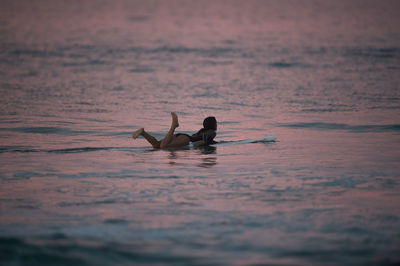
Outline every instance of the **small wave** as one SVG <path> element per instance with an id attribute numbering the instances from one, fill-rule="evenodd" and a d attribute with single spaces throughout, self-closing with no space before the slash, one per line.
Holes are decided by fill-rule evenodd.
<path id="1" fill-rule="evenodd" d="M 12 54 L 19 57 L 22 56 L 41 57 L 62 57 L 64 54 L 58 51 L 44 50 L 26 49 L 18 49 L 11 51 L 11 55 Z"/>
<path id="2" fill-rule="evenodd" d="M 132 16 L 128 18 L 130 19 L 129 20 L 132 22 L 136 22 L 134 23 L 140 22 L 144 22 L 150 19 L 150 16 Z"/>
<path id="3" fill-rule="evenodd" d="M 298 123 L 280 124 L 279 126 L 283 127 L 294 128 L 303 128 L 321 130 L 343 130 L 351 132 L 386 132 L 391 131 L 400 132 L 400 124 L 378 125 L 352 125 L 336 123 L 313 122 L 307 122 L 303 123 Z"/>
<path id="4" fill-rule="evenodd" d="M 14 173 L 13 178 L 15 180 L 25 179 L 29 179 L 33 177 L 41 177 L 45 175 L 37 172 L 27 171 L 20 171 L 22 172 L 18 172 Z"/>
<path id="5" fill-rule="evenodd" d="M 394 58 L 398 56 L 399 54 L 400 49 L 396 47 L 390 47 L 382 48 L 370 47 L 364 48 L 356 47 L 353 47 L 345 49 L 344 54 L 345 56 L 356 57 L 377 58 L 383 59 L 390 58 Z"/>
<path id="6" fill-rule="evenodd" d="M 21 237 L 0 237 L 0 249 L 4 265 L 91 265 L 170 265 L 218 265 L 211 259 L 204 259 L 195 255 L 182 255 L 176 252 L 165 252 L 169 249 L 161 243 L 140 241 L 138 243 L 133 241 L 124 243 L 95 238 L 83 238 L 71 237 L 61 233 L 56 233 L 52 235 L 31 238 Z"/>
<path id="7" fill-rule="evenodd" d="M 115 86 L 117 87 L 113 87 L 112 90 L 115 91 L 123 91 L 124 89 L 124 87 L 122 86 Z"/>
<path id="8" fill-rule="evenodd" d="M 120 201 L 112 199 L 107 199 L 103 200 L 91 201 L 71 202 L 59 202 L 58 205 L 60 207 L 82 206 L 86 206 L 110 204 L 123 203 L 127 204 L 131 204 L 133 202 L 129 201 Z"/>
<path id="9" fill-rule="evenodd" d="M 103 222 L 103 223 L 108 224 L 126 224 L 130 223 L 126 220 L 122 219 L 111 218 L 109 219 L 105 219 Z"/>
<path id="10" fill-rule="evenodd" d="M 218 121 L 218 124 L 221 125 L 229 125 L 236 124 L 240 124 L 240 122 L 236 121 Z"/>
<path id="11" fill-rule="evenodd" d="M 319 113 L 323 113 L 330 112 L 328 113 L 335 112 L 350 112 L 356 110 L 353 108 L 306 108 L 301 110 L 304 112 Z"/>
<path id="12" fill-rule="evenodd" d="M 47 150 L 47 152 L 54 153 L 77 153 L 88 152 L 102 150 L 108 150 L 111 148 L 105 147 L 84 147 L 80 148 L 73 148 L 63 149 Z"/>
<path id="13" fill-rule="evenodd" d="M 278 68 L 286 68 L 297 67 L 304 68 L 309 67 L 309 65 L 300 63 L 293 62 L 295 63 L 290 63 L 278 61 L 279 62 L 275 62 L 268 64 L 268 66 Z"/>
<path id="14" fill-rule="evenodd" d="M 145 151 L 153 148 L 148 147 L 79 147 L 75 148 L 57 149 L 40 149 L 26 148 L 18 146 L 4 146 L 0 147 L 0 153 L 10 152 L 21 153 L 35 153 L 39 152 L 56 153 L 64 154 L 69 153 L 82 153 L 86 152 L 103 151 L 109 150 L 110 151 Z"/>
<path id="15" fill-rule="evenodd" d="M 9 152 L 37 152 L 38 150 L 33 149 L 24 147 L 22 146 L 0 146 L 0 153 Z"/>
<path id="16" fill-rule="evenodd" d="M 230 47 L 220 47 L 204 48 L 200 48 L 181 46 L 170 46 L 164 45 L 166 46 L 161 46 L 156 48 L 134 47 L 130 48 L 129 50 L 136 53 L 145 54 L 183 54 L 197 54 L 209 57 L 215 58 L 220 56 L 224 56 L 232 53 L 236 53 L 239 51 Z"/>
<path id="17" fill-rule="evenodd" d="M 23 133 L 42 134 L 51 134 L 70 135 L 75 135 L 80 134 L 93 133 L 90 131 L 81 131 L 71 130 L 67 128 L 57 127 L 16 127 L 14 128 L 0 128 L 0 131 L 4 131 L 15 132 Z"/>
<path id="18" fill-rule="evenodd" d="M 7 131 L 25 133 L 32 133 L 51 134 L 56 134 L 65 133 L 66 130 L 64 130 L 58 127 L 16 127 L 14 128 L 1 128 L 0 130 L 3 131 Z"/>
<path id="19" fill-rule="evenodd" d="M 198 108 L 202 110 L 215 110 L 230 111 L 228 110 L 230 109 L 221 107 L 207 106 L 196 106 L 196 108 Z M 196 97 L 198 97 L 197 95 Z"/>
<path id="20" fill-rule="evenodd" d="M 204 60 L 200 62 L 203 65 L 209 66 L 226 65 L 231 65 L 235 62 L 231 61 L 225 61 L 209 60 Z"/>
<path id="21" fill-rule="evenodd" d="M 251 143 L 263 143 L 272 142 L 276 142 L 276 138 L 273 136 L 266 135 L 266 136 L 263 137 L 265 138 L 251 140 L 250 144 Z"/>
<path id="22" fill-rule="evenodd" d="M 155 70 L 149 67 L 145 66 L 139 66 L 135 68 L 129 70 L 129 72 L 136 73 L 150 73 L 155 72 Z"/>
<path id="23" fill-rule="evenodd" d="M 88 60 L 81 62 L 66 62 L 62 63 L 62 66 L 69 67 L 79 67 L 83 66 L 100 65 L 104 65 L 108 64 L 108 62 L 104 60 L 95 59 L 93 60 Z"/>
<path id="24" fill-rule="evenodd" d="M 0 153 L 11 152 L 19 152 L 24 153 L 37 152 L 41 152 L 41 150 L 35 149 L 28 149 L 30 148 L 24 149 L 23 147 L 19 148 L 12 148 L 12 147 L 10 148 L 0 147 Z"/>

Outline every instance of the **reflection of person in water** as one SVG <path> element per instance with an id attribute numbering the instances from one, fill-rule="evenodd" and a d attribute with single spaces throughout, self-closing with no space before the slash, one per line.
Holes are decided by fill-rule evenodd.
<path id="1" fill-rule="evenodd" d="M 179 127 L 178 116 L 173 112 L 171 113 L 172 121 L 170 129 L 164 138 L 159 141 L 154 137 L 144 131 L 144 128 L 141 128 L 135 131 L 132 136 L 134 140 L 135 139 L 142 135 L 154 148 L 170 148 L 187 146 L 191 142 L 193 142 L 195 147 L 208 145 L 218 143 L 213 140 L 216 136 L 217 124 L 215 117 L 207 117 L 203 122 L 203 128 L 196 133 L 190 136 L 186 134 L 180 133 L 174 134 L 175 128 Z"/>

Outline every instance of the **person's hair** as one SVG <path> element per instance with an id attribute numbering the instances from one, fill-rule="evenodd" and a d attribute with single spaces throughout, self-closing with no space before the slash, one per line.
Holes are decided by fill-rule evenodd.
<path id="1" fill-rule="evenodd" d="M 208 117 L 204 119 L 203 124 L 204 129 L 207 130 L 209 129 L 216 130 L 217 126 L 217 122 L 215 118 L 216 117 L 210 116 L 212 117 Z"/>

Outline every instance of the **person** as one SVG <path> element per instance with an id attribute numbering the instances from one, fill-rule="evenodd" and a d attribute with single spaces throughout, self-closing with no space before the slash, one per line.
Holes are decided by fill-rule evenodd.
<path id="1" fill-rule="evenodd" d="M 171 112 L 172 120 L 171 126 L 167 134 L 163 139 L 159 140 L 149 134 L 142 128 L 135 131 L 132 136 L 133 139 L 137 139 L 139 136 L 143 136 L 152 146 L 154 148 L 173 148 L 187 146 L 192 141 L 195 147 L 213 144 L 218 142 L 213 141 L 216 135 L 217 125 L 216 117 L 208 117 L 204 119 L 203 124 L 203 128 L 196 133 L 191 136 L 187 134 L 181 133 L 174 134 L 177 127 L 179 127 L 178 117 L 175 112 Z"/>

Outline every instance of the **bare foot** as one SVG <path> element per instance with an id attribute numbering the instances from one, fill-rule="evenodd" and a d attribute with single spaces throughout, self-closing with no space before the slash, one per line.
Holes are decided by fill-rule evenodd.
<path id="1" fill-rule="evenodd" d="M 132 138 L 135 139 L 139 137 L 144 131 L 144 128 L 141 128 L 137 130 L 133 133 Z"/>
<path id="2" fill-rule="evenodd" d="M 172 121 L 172 125 L 176 127 L 179 127 L 178 117 L 177 117 L 176 113 L 172 112 L 171 111 Z"/>

